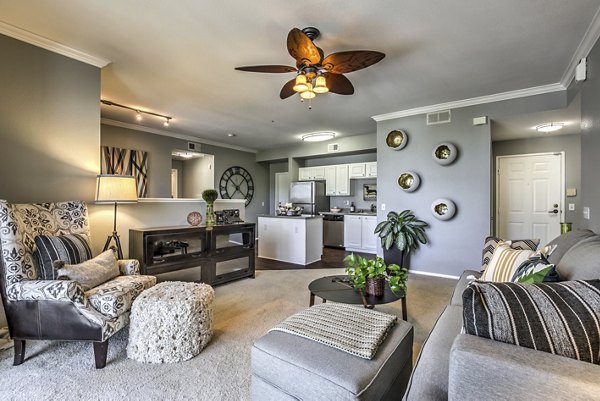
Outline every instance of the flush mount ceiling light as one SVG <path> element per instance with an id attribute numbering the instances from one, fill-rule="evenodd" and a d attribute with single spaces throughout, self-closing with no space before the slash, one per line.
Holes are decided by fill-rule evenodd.
<path id="1" fill-rule="evenodd" d="M 170 122 L 173 118 L 169 116 L 164 115 L 157 113 L 142 110 L 110 101 L 102 99 L 101 103 L 109 106 L 113 106 L 130 110 L 134 111 L 136 113 L 136 117 L 135 117 L 137 121 L 141 121 L 143 118 L 143 114 L 154 116 L 164 120 L 163 125 L 169 128 Z"/>
<path id="2" fill-rule="evenodd" d="M 553 122 L 551 123 L 547 123 L 536 126 L 535 129 L 539 132 L 545 132 L 543 133 L 553 132 L 559 130 L 563 128 L 565 124 L 563 123 L 557 122 Z"/>
<path id="3" fill-rule="evenodd" d="M 335 133 L 333 132 L 314 132 L 316 133 L 311 133 L 303 135 L 301 136 L 302 141 L 311 142 L 315 142 L 324 141 L 335 138 Z"/>

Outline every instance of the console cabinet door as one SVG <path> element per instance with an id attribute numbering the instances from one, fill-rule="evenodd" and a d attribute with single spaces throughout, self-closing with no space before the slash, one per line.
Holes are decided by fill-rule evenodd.
<path id="1" fill-rule="evenodd" d="M 362 249 L 362 221 L 363 217 L 359 216 L 346 215 L 344 218 L 344 246 L 347 248 L 358 249 Z"/>

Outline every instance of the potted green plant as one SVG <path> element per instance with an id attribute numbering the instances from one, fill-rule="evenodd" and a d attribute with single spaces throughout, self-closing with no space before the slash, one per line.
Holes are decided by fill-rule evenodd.
<path id="1" fill-rule="evenodd" d="M 416 218 L 414 214 L 409 210 L 405 210 L 399 213 L 392 211 L 388 213 L 387 219 L 379 223 L 373 232 L 379 236 L 384 253 L 384 257 L 385 263 L 396 263 L 400 265 L 406 265 L 406 258 L 411 252 L 419 247 L 419 244 L 426 244 L 428 240 L 424 230 L 428 227 L 427 223 Z"/>
<path id="2" fill-rule="evenodd" d="M 214 225 L 214 202 L 218 197 L 218 192 L 214 189 L 207 189 L 202 192 L 202 197 L 206 204 L 206 225 Z"/>
<path id="3" fill-rule="evenodd" d="M 391 264 L 387 265 L 381 257 L 377 256 L 373 259 L 369 259 L 353 254 L 344 257 L 345 269 L 347 274 L 354 283 L 354 287 L 360 289 L 365 288 L 368 295 L 383 296 L 384 286 L 386 281 L 388 282 L 391 290 L 396 294 L 402 292 L 406 293 L 406 283 L 408 276 L 407 269 L 395 264 Z"/>

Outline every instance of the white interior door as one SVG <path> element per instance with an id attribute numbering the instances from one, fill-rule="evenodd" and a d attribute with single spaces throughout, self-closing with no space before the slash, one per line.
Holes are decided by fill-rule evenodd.
<path id="1" fill-rule="evenodd" d="M 171 198 L 178 198 L 178 170 L 176 169 L 172 169 L 171 172 Z"/>
<path id="2" fill-rule="evenodd" d="M 497 158 L 496 216 L 497 222 L 497 235 L 502 238 L 511 239 L 530 239 L 539 238 L 542 246 L 560 234 L 560 224 L 563 214 L 564 172 L 563 161 L 564 153 L 549 153 L 545 154 L 519 155 L 515 156 L 502 156 Z"/>
<path id="3" fill-rule="evenodd" d="M 285 172 L 281 173 L 275 173 L 275 202 L 274 207 L 277 208 L 279 203 L 283 205 L 289 202 L 290 190 L 290 182 L 291 184 L 289 173 Z"/>

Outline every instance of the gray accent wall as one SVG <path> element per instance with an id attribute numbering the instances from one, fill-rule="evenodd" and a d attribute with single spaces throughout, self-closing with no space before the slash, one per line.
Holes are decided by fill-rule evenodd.
<path id="1" fill-rule="evenodd" d="M 148 198 L 170 198 L 170 172 L 172 167 L 171 150 L 176 149 L 187 149 L 187 140 L 171 137 L 104 124 L 101 125 L 101 139 L 102 145 L 148 151 Z M 257 222 L 257 215 L 267 213 L 269 197 L 269 173 L 268 164 L 255 162 L 256 154 L 212 145 L 205 144 L 200 140 L 196 141 L 202 144 L 202 153 L 214 155 L 214 187 L 218 190 L 219 179 L 226 169 L 233 166 L 241 166 L 248 170 L 252 177 L 255 185 L 254 196 L 251 203 L 246 207 L 246 219 L 251 222 Z M 184 165 L 184 176 L 186 176 L 186 170 Z"/>
<path id="2" fill-rule="evenodd" d="M 77 199 L 94 200 L 95 177 L 99 171 L 100 117 L 100 69 L 0 34 L 0 198 L 14 203 L 43 202 Z"/>
<path id="3" fill-rule="evenodd" d="M 597 42 L 587 58 L 587 80 L 581 84 L 581 115 L 582 119 L 581 150 L 582 163 L 581 168 L 582 173 L 581 180 L 582 189 L 581 206 L 590 208 L 590 219 L 586 220 L 580 214 L 580 226 L 600 233 L 600 116 L 600 46 Z"/>
<path id="4" fill-rule="evenodd" d="M 472 126 L 472 118 L 488 115 L 489 119 L 566 107 L 567 96 L 565 91 L 462 108 L 452 110 L 452 123 L 426 126 L 424 114 L 377 122 L 378 200 L 378 221 L 383 221 L 390 210 L 399 211 L 409 209 L 415 212 L 416 216 L 431 224 L 427 232 L 430 242 L 412 255 L 410 269 L 428 273 L 458 276 L 466 269 L 478 269 L 481 265 L 481 254 L 484 238 L 490 233 L 492 210 L 492 154 L 490 125 Z M 433 161 L 432 152 L 435 145 L 443 141 L 450 141 L 458 147 L 458 159 L 450 166 L 440 166 Z M 438 220 L 431 215 L 430 206 L 434 200 L 442 197 L 448 198 L 455 202 L 457 209 L 455 217 L 447 222 Z M 413 193 L 403 192 L 397 184 L 397 178 L 402 172 L 413 170 L 421 176 L 421 187 Z M 405 129 L 410 137 L 407 146 L 398 152 L 387 147 L 385 139 L 388 132 L 395 129 Z M 381 203 L 386 204 L 386 211 L 381 210 Z"/>
<path id="5" fill-rule="evenodd" d="M 579 217 L 581 214 L 581 135 L 563 135 L 561 136 L 552 136 L 495 142 L 492 144 L 493 154 L 494 171 L 496 171 L 496 158 L 499 156 L 554 152 L 565 152 L 565 188 L 575 188 L 577 191 L 577 196 L 573 197 L 565 197 L 563 201 L 565 221 L 573 223 L 573 228 L 579 228 Z M 495 191 L 497 174 L 493 174 L 493 185 L 494 193 L 492 200 L 494 206 L 496 201 Z M 575 211 L 569 211 L 568 206 L 569 202 L 575 204 Z M 495 214 L 495 205 L 493 211 Z"/>

